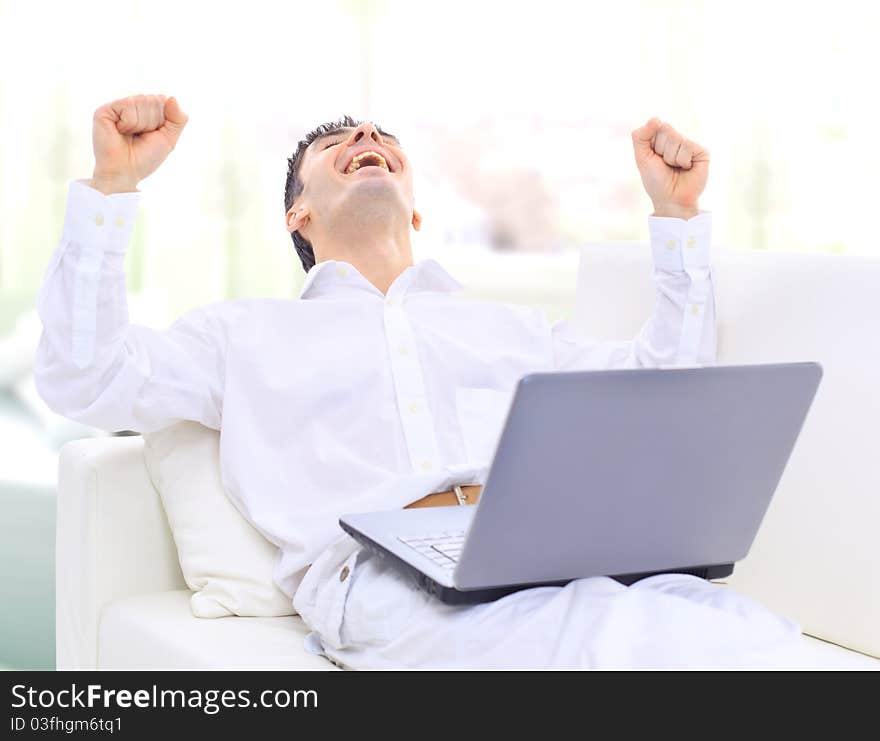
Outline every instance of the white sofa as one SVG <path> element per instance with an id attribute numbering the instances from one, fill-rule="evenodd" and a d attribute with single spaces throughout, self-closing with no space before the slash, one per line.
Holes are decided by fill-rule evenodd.
<path id="1" fill-rule="evenodd" d="M 880 376 L 880 259 L 717 251 L 713 260 L 719 322 L 719 363 L 816 360 L 824 364 L 825 376 L 797 446 L 750 555 L 738 565 L 730 581 L 735 588 L 802 622 L 816 667 L 880 669 L 880 636 L 880 554 L 874 544 L 880 506 L 880 470 L 876 465 L 880 396 L 874 384 Z M 65 445 L 60 457 L 57 517 L 57 665 L 59 669 L 337 669 L 332 663 L 302 648 L 307 629 L 299 617 L 198 619 L 191 614 L 187 590 L 162 505 L 145 469 L 141 437 L 83 439 Z M 649 314 L 653 300 L 649 251 L 645 245 L 620 244 L 587 246 L 581 254 L 573 319 L 586 334 L 603 339 L 630 338 Z M 511 258 L 499 266 L 510 273 L 511 296 L 498 295 L 497 286 L 481 286 L 492 258 L 452 259 L 452 271 L 477 294 L 492 292 L 493 299 L 515 298 L 518 285 L 528 284 L 531 302 L 558 309 L 559 285 L 574 285 L 577 257 L 545 256 Z"/>

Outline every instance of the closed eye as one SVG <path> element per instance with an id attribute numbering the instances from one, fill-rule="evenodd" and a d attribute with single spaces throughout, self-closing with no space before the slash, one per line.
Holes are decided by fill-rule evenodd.
<path id="1" fill-rule="evenodd" d="M 391 144 L 395 147 L 400 148 L 400 142 L 394 137 L 390 135 L 383 135 L 386 139 L 390 140 Z M 331 141 L 322 147 L 322 151 L 327 149 L 340 143 L 343 140 L 339 139 L 337 140 Z"/>

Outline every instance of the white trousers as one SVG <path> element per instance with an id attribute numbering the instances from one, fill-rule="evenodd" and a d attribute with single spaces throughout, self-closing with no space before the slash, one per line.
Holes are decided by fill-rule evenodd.
<path id="1" fill-rule="evenodd" d="M 723 669 L 801 668 L 801 631 L 797 623 L 774 614 L 756 602 L 724 586 L 686 575 L 664 575 L 647 578 L 628 587 L 606 577 L 578 579 L 564 586 L 528 588 L 489 603 L 459 606 L 446 605 L 417 587 L 413 579 L 367 551 L 345 533 L 314 561 L 293 597 L 293 605 L 312 632 L 306 639 L 306 647 L 352 669 Z"/>

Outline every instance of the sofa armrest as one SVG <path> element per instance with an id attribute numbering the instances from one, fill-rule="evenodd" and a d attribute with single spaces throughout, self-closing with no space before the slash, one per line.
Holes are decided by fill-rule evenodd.
<path id="1" fill-rule="evenodd" d="M 58 669 L 95 669 L 98 663 L 97 644 L 98 627 L 103 607 L 119 599 L 144 593 L 187 588 L 180 569 L 177 552 L 160 499 L 148 476 L 143 459 L 143 439 L 139 436 L 79 439 L 64 445 L 60 453 L 57 512 L 56 550 L 56 656 Z"/>

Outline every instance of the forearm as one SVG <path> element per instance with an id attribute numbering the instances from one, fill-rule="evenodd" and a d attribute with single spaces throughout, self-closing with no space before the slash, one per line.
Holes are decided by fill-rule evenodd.
<path id="1" fill-rule="evenodd" d="M 35 379 L 40 393 L 52 409 L 63 415 L 97 426 L 103 421 L 95 415 L 96 405 L 108 381 L 114 365 L 119 363 L 128 324 L 124 261 L 125 250 L 130 238 L 138 202 L 137 194 L 107 198 L 86 187 L 90 180 L 71 183 L 62 236 L 46 272 L 38 300 L 38 311 L 43 324 L 43 330 L 35 361 Z"/>
<path id="2" fill-rule="evenodd" d="M 715 362 L 716 338 L 714 288 L 710 265 L 711 217 L 708 213 L 700 213 L 688 219 L 652 216 L 649 220 L 657 302 L 654 314 L 644 326 L 635 343 L 637 352 L 642 354 L 640 365 L 677 365 L 710 364 Z"/>
<path id="3" fill-rule="evenodd" d="M 566 320 L 553 326 L 554 363 L 557 370 L 580 370 L 671 366 L 715 363 L 716 352 L 714 291 L 709 263 L 711 217 L 707 214 L 687 221 L 674 218 L 653 217 L 649 220 L 655 299 L 652 312 L 633 339 L 618 341 L 598 341 L 583 337 Z"/>
<path id="4" fill-rule="evenodd" d="M 630 367 L 651 367 L 714 364 L 716 355 L 715 311 L 714 291 L 710 269 L 690 269 L 679 273 L 666 273 L 655 270 L 654 279 L 657 297 L 654 312 L 630 344 Z"/>
<path id="5" fill-rule="evenodd" d="M 121 193 L 108 198 L 79 182 L 71 184 L 63 236 L 48 267 L 37 305 L 44 326 L 34 366 L 37 390 L 53 411 L 104 430 L 154 431 L 180 420 L 192 420 L 214 429 L 220 429 L 224 383 L 227 321 L 238 307 L 215 306 L 191 310 L 163 331 L 129 323 L 123 261 L 138 203 L 138 193 Z"/>

